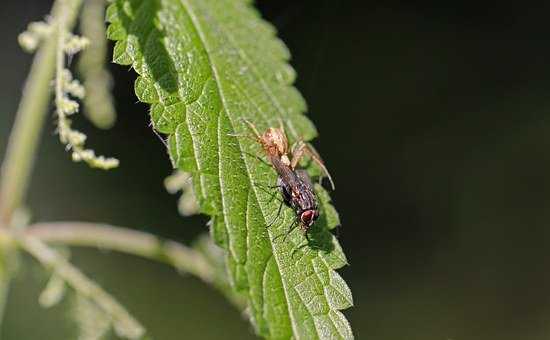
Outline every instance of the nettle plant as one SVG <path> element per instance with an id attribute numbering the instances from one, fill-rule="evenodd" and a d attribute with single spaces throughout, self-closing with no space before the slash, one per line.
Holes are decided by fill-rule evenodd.
<path id="1" fill-rule="evenodd" d="M 311 140 L 317 134 L 313 125 L 304 115 L 306 103 L 293 85 L 295 73 L 288 63 L 289 51 L 277 37 L 273 27 L 261 19 L 249 0 L 116 0 L 107 4 L 102 0 L 57 0 L 45 21 L 33 23 L 18 37 L 21 47 L 36 54 L 23 94 L 3 165 L 0 183 L 0 242 L 2 253 L 1 279 L 2 305 L 5 300 L 11 278 L 15 275 L 17 253 L 27 253 L 36 258 L 52 276 L 39 301 L 45 307 L 56 305 L 69 290 L 76 298 L 76 317 L 81 326 L 82 339 L 96 339 L 113 330 L 121 338 L 135 339 L 155 337 L 108 293 L 69 262 L 68 256 L 55 245 L 101 247 L 161 261 L 194 275 L 218 289 L 248 318 L 259 336 L 275 339 L 353 339 L 349 323 L 340 311 L 353 305 L 350 289 L 335 270 L 347 264 L 346 257 L 331 230 L 340 223 L 326 191 L 317 183 L 314 188 L 319 202 L 320 217 L 308 232 L 308 242 L 299 227 L 287 233 L 297 214 L 285 205 L 273 225 L 268 224 L 278 215 L 279 201 L 273 199 L 273 190 L 267 190 L 257 183 L 277 183 L 277 175 L 272 167 L 256 158 L 262 151 L 254 138 L 239 138 L 250 133 L 245 122 L 251 122 L 262 131 L 283 122 L 290 141 Z M 112 127 L 115 117 L 110 90 L 111 78 L 105 67 L 108 39 L 115 41 L 112 61 L 121 65 L 129 65 L 138 73 L 134 90 L 139 100 L 150 105 L 152 128 L 166 137 L 168 152 L 176 173 L 166 180 L 169 191 L 183 190 L 180 207 L 183 214 L 202 213 L 210 217 L 210 236 L 200 237 L 192 247 L 126 228 L 83 222 L 31 223 L 22 206 L 37 146 L 38 135 L 49 112 L 48 107 L 53 93 L 54 114 L 59 138 L 76 162 L 84 162 L 94 168 L 109 169 L 118 166 L 118 159 L 98 155 L 85 147 L 86 135 L 72 128 L 71 121 L 83 102 L 89 119 L 100 128 Z M 313 176 L 319 176 L 321 169 L 312 162 L 301 165 Z M 77 54 L 79 82 L 67 63 Z M 73 33 L 77 21 L 82 35 Z"/>

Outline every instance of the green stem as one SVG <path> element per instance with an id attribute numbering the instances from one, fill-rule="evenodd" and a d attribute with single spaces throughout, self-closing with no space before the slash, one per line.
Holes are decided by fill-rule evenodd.
<path id="1" fill-rule="evenodd" d="M 206 283 L 215 287 L 221 292 L 240 310 L 244 309 L 245 303 L 240 296 L 233 293 L 228 284 L 217 276 L 214 266 L 203 253 L 174 241 L 164 240 L 151 234 L 135 230 L 107 225 L 79 222 L 53 222 L 34 224 L 25 229 L 25 233 L 48 243 L 72 246 L 92 247 L 111 250 L 142 257 L 165 263 L 174 267 L 178 270 L 195 276 Z"/>
<path id="2" fill-rule="evenodd" d="M 9 292 L 11 278 L 14 270 L 14 263 L 17 261 L 13 257 L 15 253 L 14 249 L 15 245 L 11 237 L 5 234 L 0 234 L 0 324 L 2 323 L 8 294 Z M 1 228 L 0 228 L 0 230 L 6 230 Z"/>
<path id="3" fill-rule="evenodd" d="M 25 194 L 28 188 L 31 171 L 33 167 L 41 130 L 48 111 L 51 89 L 50 84 L 54 74 L 57 41 L 55 32 L 43 42 L 36 54 L 23 90 L 21 100 L 16 115 L 15 123 L 9 138 L 6 154 L 0 169 L 0 229 L 11 225 L 13 213 L 18 209 L 25 198 Z M 10 238 L 3 234 L 0 247 L 0 323 L 4 312 L 5 303 L 12 274 L 10 268 L 14 254 L 13 244 Z M 52 8 L 51 14 L 54 18 L 63 10 L 67 11 L 67 26 L 73 27 L 82 0 L 73 0 L 69 2 L 61 0 L 56 0 Z"/>
<path id="4" fill-rule="evenodd" d="M 40 223 L 29 226 L 25 232 L 48 243 L 59 244 L 74 246 L 93 247 L 101 249 L 107 249 L 138 256 L 166 263 L 178 269 L 194 275 L 208 283 L 213 283 L 215 273 L 202 254 L 195 250 L 173 241 L 163 240 L 151 234 L 135 230 L 107 225 L 79 222 L 53 222 L 51 223 Z"/>
<path id="5" fill-rule="evenodd" d="M 106 38 L 105 15 L 106 0 L 87 0 L 83 6 L 80 22 L 81 34 L 89 39 L 91 43 L 87 48 L 82 51 L 79 59 L 78 70 L 82 77 L 86 91 L 86 95 L 84 98 L 84 104 L 85 108 L 84 113 L 95 126 L 102 129 L 109 129 L 114 125 L 116 118 L 116 114 L 113 101 L 112 88 L 112 77 L 106 66 L 108 43 Z"/>
<path id="6" fill-rule="evenodd" d="M 55 70 L 57 39 L 57 32 L 53 32 L 44 42 L 36 54 L 22 94 L 15 121 L 9 140 L 5 158 L 2 164 L 0 176 L 0 225 L 8 225 L 15 210 L 19 208 L 25 197 L 31 172 L 34 162 L 42 126 L 47 115 L 51 91 L 51 83 Z M 73 0 L 69 1 L 57 0 L 52 7 L 52 15 L 55 19 L 62 11 L 66 13 L 66 27 L 70 28 L 74 25 L 82 0 Z"/>
<path id="7" fill-rule="evenodd" d="M 125 308 L 121 305 L 109 294 L 93 281 L 91 280 L 65 259 L 35 236 L 25 233 L 16 234 L 16 240 L 19 246 L 37 259 L 44 267 L 51 268 L 56 275 L 63 280 L 82 296 L 94 302 L 109 316 L 113 323 L 115 329 L 119 335 L 132 339 L 139 339 L 145 332 L 144 327 L 128 313 Z"/>

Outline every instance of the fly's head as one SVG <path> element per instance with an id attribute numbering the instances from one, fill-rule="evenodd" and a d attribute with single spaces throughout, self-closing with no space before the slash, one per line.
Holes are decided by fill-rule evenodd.
<path id="1" fill-rule="evenodd" d="M 319 216 L 319 211 L 316 209 L 309 209 L 302 212 L 299 217 L 300 217 L 300 223 L 303 229 L 307 231 L 315 222 Z"/>
<path id="2" fill-rule="evenodd" d="M 292 207 L 293 206 L 296 212 L 297 217 L 303 230 L 306 231 L 313 225 L 319 216 L 319 211 L 317 205 L 317 200 L 314 192 L 310 185 L 306 182 L 300 181 L 298 185 L 291 191 L 291 197 L 290 202 Z"/>

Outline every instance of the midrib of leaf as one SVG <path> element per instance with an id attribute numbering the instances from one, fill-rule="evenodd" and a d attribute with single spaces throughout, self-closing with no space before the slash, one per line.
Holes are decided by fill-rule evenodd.
<path id="1" fill-rule="evenodd" d="M 203 45 L 207 51 L 211 50 L 208 45 L 208 42 L 202 29 L 202 25 L 196 15 L 191 5 L 185 0 L 180 0 L 181 2 L 188 11 L 190 17 L 194 24 Z M 254 66 L 250 64 L 246 55 L 240 48 L 237 48 L 240 54 L 254 72 L 255 76 L 259 79 L 262 86 L 269 95 L 270 98 L 279 111 L 282 111 L 277 100 L 273 98 L 271 91 L 265 84 L 264 80 L 255 70 Z M 293 309 L 287 304 L 289 315 L 291 319 L 291 324 L 294 334 L 299 334 Z M 210 66 L 217 83 L 221 84 L 216 66 L 208 56 Z M 222 86 L 219 86 L 218 92 L 225 108 L 229 108 Z M 288 288 L 284 279 L 280 281 L 284 288 L 283 291 L 287 302 L 289 299 L 287 293 Z M 225 188 L 222 181 L 223 175 L 221 172 L 222 165 L 219 165 L 220 173 L 220 187 Z M 226 204 L 223 204 L 224 209 L 224 222 L 227 222 L 228 213 L 226 208 Z M 253 183 L 249 183 L 252 189 L 255 193 L 256 199 L 258 196 L 257 190 L 253 185 Z M 218 121 L 218 143 L 221 139 L 219 119 Z M 264 119 L 266 118 L 262 110 L 252 101 L 259 112 L 261 112 Z M 271 244 L 272 254 L 277 254 L 278 254 L 272 242 Z M 277 265 L 280 269 L 280 261 L 277 255 L 274 255 Z M 269 222 L 265 220 L 265 212 L 260 205 L 266 226 Z M 230 121 L 232 131 L 236 131 L 234 125 L 234 121 Z M 251 173 L 249 166 L 245 161 L 245 165 L 249 174 Z M 274 238 L 270 230 L 267 231 L 271 240 Z M 227 109 L 228 117 L 231 117 L 230 110 Z M 244 154 L 242 148 L 239 142 L 239 147 L 241 150 L 241 154 Z M 218 150 L 222 150 L 222 146 L 218 144 Z M 226 203 L 222 194 L 222 203 Z M 248 218 L 245 224 L 248 230 Z M 230 38 L 230 33 L 225 35 Z M 247 237 L 247 244 L 249 247 L 249 242 Z M 262 281 L 266 276 L 262 275 Z M 266 263 L 264 274 L 267 269 Z M 249 210 L 247 205 L 247 216 Z M 234 44 L 232 39 L 228 39 Z M 221 156 L 219 153 L 219 159 L 221 160 Z M 226 228 L 228 224 L 224 223 Z"/>
<path id="2" fill-rule="evenodd" d="M 323 216 L 314 235 L 334 249 L 315 250 L 310 247 L 297 248 L 305 242 L 302 234 L 294 233 L 286 239 L 275 241 L 275 237 L 286 232 L 293 218 L 292 212 L 285 209 L 283 218 L 267 231 L 266 226 L 278 209 L 278 202 L 268 202 L 269 194 L 262 191 L 255 183 L 274 183 L 276 178 L 273 170 L 245 154 L 258 151 L 257 145 L 245 139 L 232 137 L 228 134 L 248 132 L 239 119 L 245 117 L 262 128 L 276 125 L 278 117 L 283 118 L 292 138 L 312 138 L 315 134 L 314 126 L 301 114 L 305 109 L 302 99 L 291 85 L 294 75 L 284 62 L 289 55 L 270 30 L 243 1 L 209 0 L 177 0 L 141 1 L 119 0 L 109 8 L 110 37 L 118 41 L 115 47 L 115 62 L 132 65 L 141 76 L 136 82 L 136 92 L 140 100 L 152 104 L 152 118 L 156 129 L 169 135 L 170 151 L 174 164 L 183 170 L 194 173 L 194 184 L 203 211 L 213 217 L 212 233 L 217 242 L 228 250 L 226 260 L 234 288 L 248 295 L 253 323 L 260 334 L 273 338 L 352 338 L 348 323 L 339 311 L 352 305 L 351 294 L 341 278 L 333 270 L 345 265 L 345 257 L 336 241 L 326 230 L 338 224 L 337 215 L 328 202 L 328 195 L 317 186 L 323 208 Z M 253 54 L 255 45 L 247 45 L 246 35 L 261 51 L 259 58 Z M 178 89 L 171 87 L 170 71 L 177 76 Z M 270 81 L 265 75 L 276 75 L 276 82 Z M 282 100 L 289 103 L 285 109 Z"/>

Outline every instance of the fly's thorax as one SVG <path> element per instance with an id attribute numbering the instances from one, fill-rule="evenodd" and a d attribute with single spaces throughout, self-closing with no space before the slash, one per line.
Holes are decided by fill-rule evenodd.
<path id="1" fill-rule="evenodd" d="M 292 200 L 296 209 L 296 211 L 300 214 L 305 211 L 310 210 L 317 210 L 317 200 L 314 192 L 308 185 L 301 181 L 299 181 L 299 185 L 293 187 L 291 192 Z"/>

